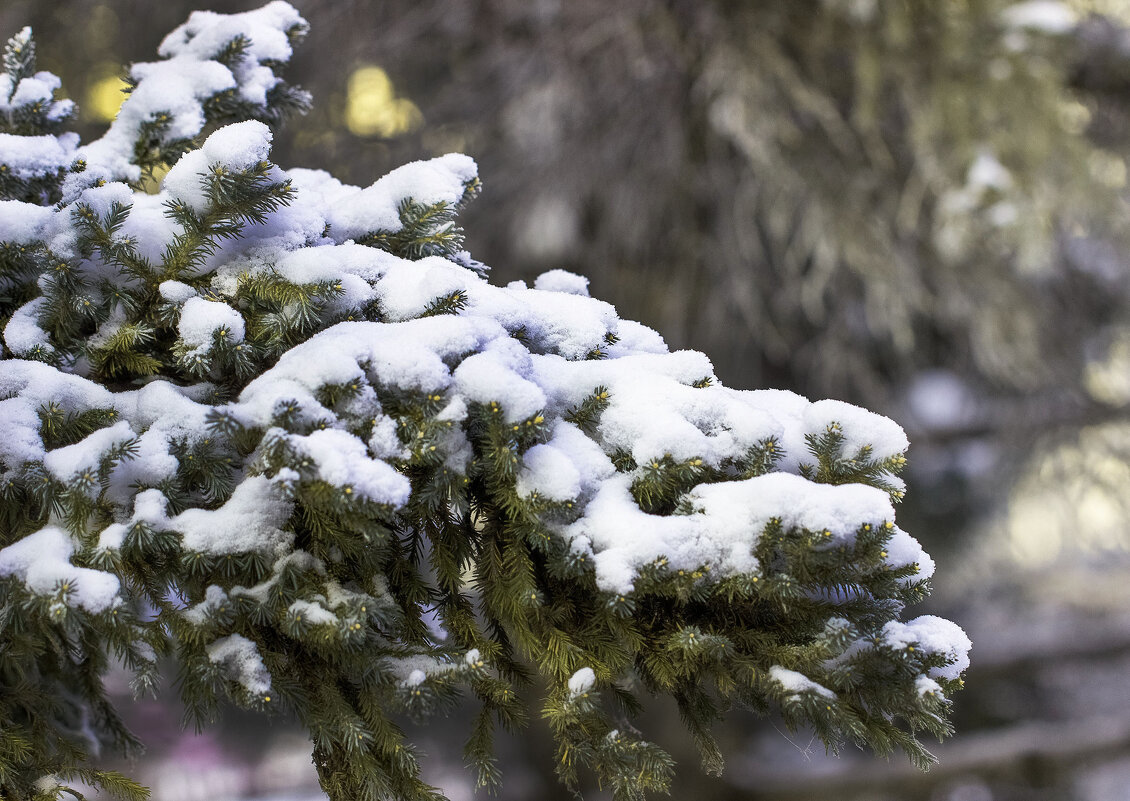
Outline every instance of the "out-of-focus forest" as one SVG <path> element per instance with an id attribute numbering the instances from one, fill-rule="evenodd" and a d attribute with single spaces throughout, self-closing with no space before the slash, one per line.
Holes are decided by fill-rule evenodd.
<path id="1" fill-rule="evenodd" d="M 404 162 L 458 149 L 478 160 L 485 191 L 462 217 L 470 250 L 502 283 L 560 267 L 590 276 L 592 293 L 660 331 L 672 346 L 704 350 L 727 386 L 782 388 L 859 403 L 898 419 L 911 437 L 909 492 L 899 517 L 940 563 L 929 607 L 965 625 L 975 643 L 966 690 L 954 700 L 958 735 L 935 750 L 941 762 L 928 774 L 852 751 L 829 759 L 807 734 L 738 712 L 722 732 L 729 763 L 721 779 L 700 774 L 689 742 L 667 741 L 682 762 L 674 792 L 716 799 L 925 799 L 947 801 L 1130 799 L 1130 257 L 1127 159 L 1130 155 L 1130 1 L 917 0 L 505 0 L 291 0 L 313 27 L 287 74 L 314 94 L 314 109 L 278 135 L 273 158 L 282 165 L 316 167 L 363 186 Z M 41 67 L 61 75 L 65 93 L 79 103 L 82 138 L 97 136 L 117 111 L 125 62 L 152 60 L 162 36 L 199 7 L 227 13 L 256 7 L 256 0 L 0 0 L 0 35 L 33 25 Z M 135 704 L 133 722 L 151 749 L 135 772 L 154 787 L 155 801 L 318 795 L 306 745 L 283 721 L 263 723 L 231 711 L 223 727 L 200 737 L 179 729 L 180 710 L 155 700 Z M 557 798 L 550 744 L 535 723 L 524 735 L 501 742 L 506 799 Z M 471 797 L 459 750 L 441 723 L 419 730 L 431 777 L 454 801 Z M 649 712 L 653 733 L 675 709 Z"/>

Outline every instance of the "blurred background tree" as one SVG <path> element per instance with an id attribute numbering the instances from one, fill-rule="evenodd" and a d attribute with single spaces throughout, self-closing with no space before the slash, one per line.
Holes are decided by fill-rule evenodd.
<path id="1" fill-rule="evenodd" d="M 959 736 L 926 780 L 840 762 L 791 765 L 778 750 L 819 761 L 780 738 L 748 744 L 749 765 L 733 764 L 711 795 L 753 798 L 821 797 L 829 775 L 842 790 L 909 798 L 1114 798 L 1104 788 L 1130 785 L 1130 700 L 1116 679 L 1130 669 L 1128 457 L 1130 450 L 1130 297 L 1126 195 L 1130 95 L 1130 4 L 1120 0 L 960 0 L 942 3 L 874 0 L 480 0 L 455 4 L 438 0 L 293 0 L 313 28 L 289 73 L 316 97 L 315 109 L 278 138 L 274 154 L 283 166 L 321 167 L 362 186 L 405 161 L 459 149 L 478 159 L 488 199 L 466 211 L 469 250 L 506 282 L 560 266 L 592 277 L 593 293 L 662 332 L 672 345 L 710 352 L 728 386 L 786 388 L 863 403 L 904 423 L 913 444 L 906 525 L 949 567 L 934 601 L 971 630 L 976 648 L 969 692 L 957 701 Z M 34 26 L 42 65 L 60 74 L 90 139 L 111 120 L 119 101 L 121 59 L 150 60 L 160 37 L 198 7 L 227 12 L 253 8 L 259 1 L 2 0 L 0 35 Z M 532 774 L 509 785 L 516 798 L 553 785 Z M 522 749 L 549 749 L 534 741 L 513 743 L 512 773 L 524 771 Z"/>

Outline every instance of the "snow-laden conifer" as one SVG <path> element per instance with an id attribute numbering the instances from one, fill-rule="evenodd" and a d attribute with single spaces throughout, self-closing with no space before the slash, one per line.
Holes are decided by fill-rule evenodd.
<path id="1" fill-rule="evenodd" d="M 132 93 L 105 137 L 84 146 L 56 129 L 72 107 L 53 98 L 58 79 L 34 70 L 34 45 L 27 29 L 9 42 L 0 141 L 0 308 L 4 347 L 0 370 L 0 672 L 9 691 L 0 696 L 0 794 L 15 799 L 55 797 L 74 778 L 137 795 L 140 788 L 85 761 L 104 742 L 133 745 L 99 681 L 114 658 L 131 670 L 139 691 L 155 686 L 159 656 L 176 657 L 181 695 L 195 721 L 210 722 L 222 697 L 262 711 L 286 710 L 308 729 L 322 786 L 332 799 L 433 798 L 396 720 L 443 710 L 464 690 L 479 699 L 464 753 L 482 786 L 500 780 L 491 752 L 492 729 L 544 717 L 557 739 L 560 777 L 572 786 L 580 768 L 592 770 L 621 799 L 668 787 L 673 762 L 661 748 L 616 724 L 652 695 L 673 697 L 711 772 L 723 764 L 708 727 L 732 704 L 780 712 L 791 726 L 811 726 L 831 748 L 852 741 L 930 761 L 916 733 L 948 734 L 947 695 L 959 687 L 970 643 L 956 625 L 932 616 L 903 620 L 903 609 L 926 595 L 934 563 L 894 521 L 907 440 L 894 422 L 845 403 L 721 387 L 702 353 L 669 350 L 660 335 L 588 295 L 586 279 L 560 271 L 500 288 L 465 250 L 455 215 L 480 189 L 474 161 L 458 153 L 403 166 L 364 188 L 344 185 L 323 171 L 281 169 L 270 161 L 271 127 L 309 100 L 277 75 L 307 25 L 287 3 L 229 16 L 198 12 L 162 42 L 160 61 L 131 68 Z M 169 166 L 156 195 L 138 189 L 148 171 Z M 517 692 L 532 684 L 543 700 L 532 716 Z"/>

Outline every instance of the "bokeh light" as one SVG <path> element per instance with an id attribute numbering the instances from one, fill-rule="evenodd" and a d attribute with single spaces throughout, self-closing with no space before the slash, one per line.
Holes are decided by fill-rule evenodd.
<path id="1" fill-rule="evenodd" d="M 115 72 L 92 82 L 86 92 L 85 101 L 81 107 L 85 117 L 92 122 L 108 123 L 114 119 L 126 97 L 124 91 L 129 85 Z"/>
<path id="2" fill-rule="evenodd" d="M 383 68 L 373 65 L 357 68 L 350 76 L 347 86 L 347 97 L 345 115 L 345 123 L 350 132 L 357 136 L 391 138 L 416 130 L 423 124 L 423 116 L 417 105 L 407 98 L 397 97 L 391 80 Z"/>

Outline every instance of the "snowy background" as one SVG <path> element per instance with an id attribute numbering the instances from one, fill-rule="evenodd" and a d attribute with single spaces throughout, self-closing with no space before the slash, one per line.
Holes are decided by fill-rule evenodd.
<path id="1" fill-rule="evenodd" d="M 726 386 L 785 389 L 864 404 L 903 423 L 910 437 L 909 493 L 899 518 L 938 561 L 934 598 L 922 610 L 960 621 L 975 643 L 966 690 L 954 700 L 958 736 L 935 750 L 942 762 L 928 774 L 852 752 L 831 760 L 808 735 L 789 735 L 772 722 L 734 715 L 721 735 L 729 761 L 722 779 L 703 778 L 671 708 L 651 710 L 645 729 L 667 728 L 681 766 L 673 794 L 725 799 L 1120 800 L 1130 795 L 1130 512 L 1125 489 L 1130 479 L 1130 250 L 1116 229 L 1124 223 L 1130 63 L 1130 11 L 1115 2 L 1028 2 L 986 22 L 996 40 L 978 26 L 959 34 L 978 44 L 973 55 L 953 43 L 952 61 L 980 78 L 969 84 L 923 86 L 924 108 L 944 107 L 950 91 L 960 107 L 1018 103 L 998 137 L 937 154 L 952 180 L 916 190 L 902 167 L 887 172 L 854 150 L 863 96 L 829 106 L 849 122 L 783 132 L 789 99 L 822 96 L 788 88 L 807 77 L 833 100 L 844 100 L 820 73 L 766 82 L 804 46 L 828 51 L 812 63 L 875 59 L 879 71 L 912 74 L 872 22 L 878 13 L 873 0 L 830 0 L 814 5 L 854 33 L 829 45 L 775 2 L 748 16 L 720 2 L 689 3 L 495 0 L 475 4 L 295 0 L 313 28 L 287 75 L 315 94 L 315 110 L 279 135 L 273 156 L 282 166 L 326 168 L 344 181 L 362 186 L 407 161 L 459 149 L 477 159 L 486 190 L 462 217 L 472 255 L 492 266 L 496 285 L 562 267 L 591 277 L 591 293 L 662 332 L 671 346 L 704 350 Z M 294 727 L 229 710 L 224 726 L 201 736 L 180 729 L 181 709 L 147 700 L 127 708 L 150 752 L 132 771 L 163 801 L 318 798 L 308 745 Z M 42 68 L 56 71 L 79 106 L 84 141 L 103 129 L 116 110 L 121 62 L 151 59 L 161 37 L 196 8 L 243 11 L 259 3 L 120 0 L 2 0 L 0 35 L 34 26 Z M 523 737 L 501 740 L 506 799 L 555 798 L 551 743 L 536 727 Z M 471 797 L 456 738 L 437 725 L 419 732 L 428 778 L 456 801 Z M 1051 129 L 1077 133 L 1093 146 L 1067 179 L 1053 170 L 1071 155 L 1035 135 Z M 899 166 L 923 162 L 922 138 L 951 121 L 940 117 L 904 147 L 885 142 Z M 928 215 L 901 217 L 915 192 L 935 195 Z M 1054 94 L 1055 128 L 1032 99 Z M 899 221 L 890 231 L 863 231 L 870 219 Z M 1027 68 L 1043 83 L 1011 84 Z"/>

